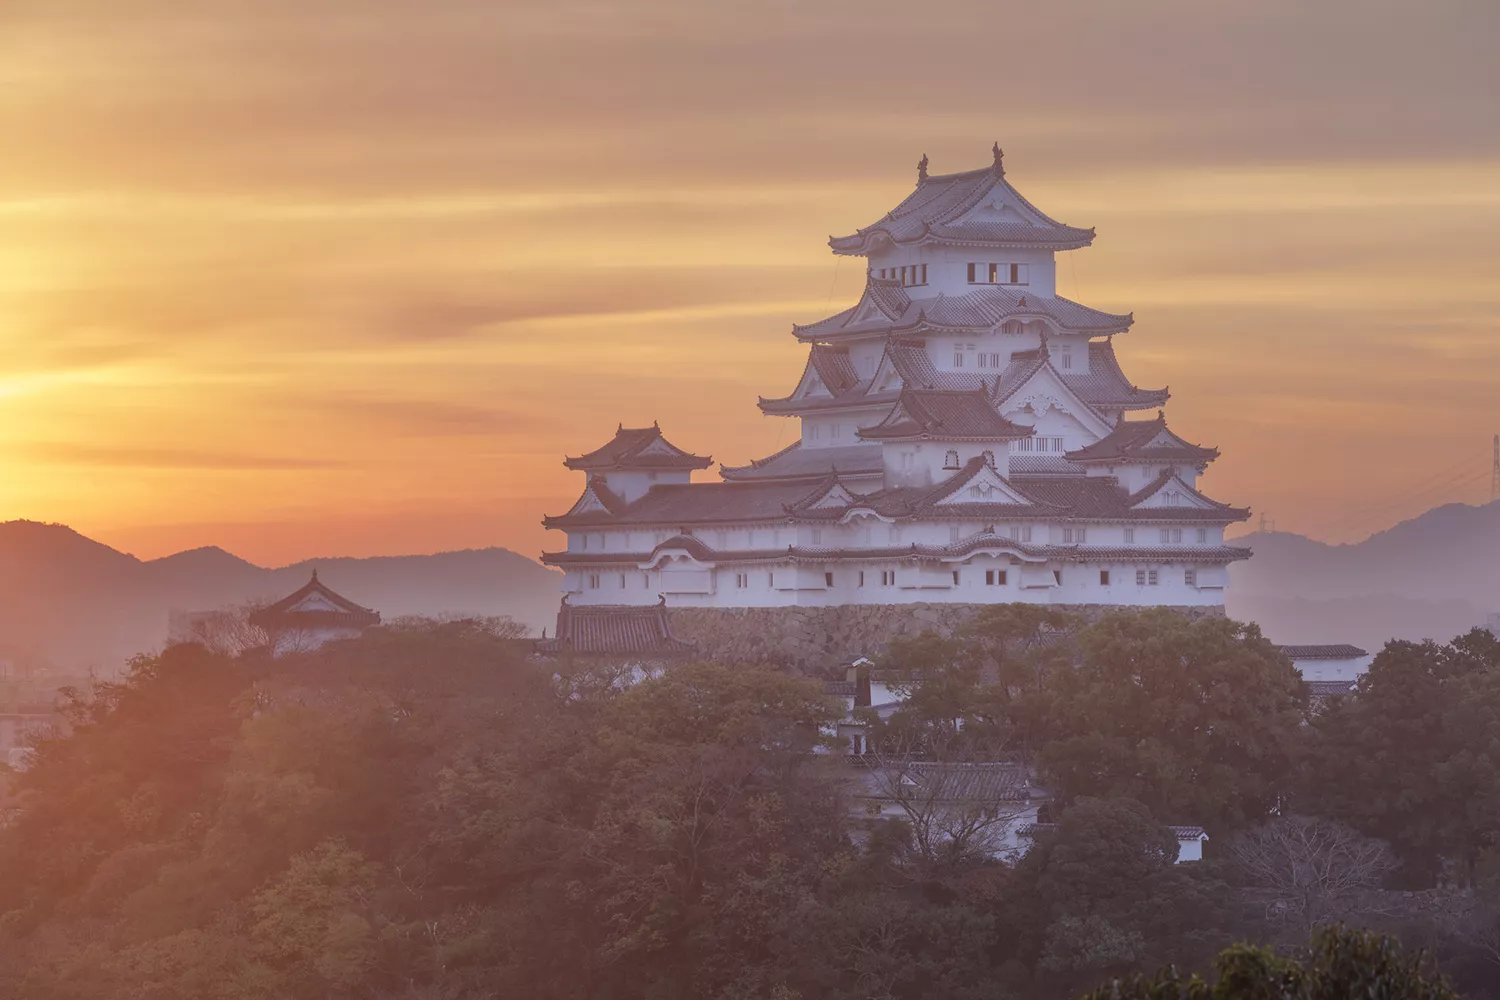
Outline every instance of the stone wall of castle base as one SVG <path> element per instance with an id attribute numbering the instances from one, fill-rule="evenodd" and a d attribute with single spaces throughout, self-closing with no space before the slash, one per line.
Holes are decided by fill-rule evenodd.
<path id="1" fill-rule="evenodd" d="M 760 664 L 793 668 L 814 676 L 841 677 L 845 667 L 859 656 L 878 657 L 896 637 L 916 635 L 929 630 L 946 637 L 990 604 L 927 604 L 900 605 L 855 605 L 815 608 L 668 608 L 669 625 L 675 637 L 693 643 L 701 658 L 728 664 Z M 1114 605 L 1068 605 L 1064 610 L 1092 619 L 1115 610 L 1142 610 Z M 1224 617 L 1223 606 L 1186 606 L 1170 608 L 1192 618 Z"/>

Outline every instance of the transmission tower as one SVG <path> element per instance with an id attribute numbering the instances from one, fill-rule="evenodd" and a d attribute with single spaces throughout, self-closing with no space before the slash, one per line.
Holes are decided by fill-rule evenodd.
<path id="1" fill-rule="evenodd" d="M 1494 447 L 1492 467 L 1491 497 L 1492 501 L 1500 499 L 1500 433 L 1494 436 Z"/>

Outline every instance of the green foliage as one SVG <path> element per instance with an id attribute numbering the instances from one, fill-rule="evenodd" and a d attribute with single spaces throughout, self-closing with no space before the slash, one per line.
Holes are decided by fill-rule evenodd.
<path id="1" fill-rule="evenodd" d="M 1154 819 L 1144 805 L 1131 799 L 1084 799 L 1063 812 L 1054 829 L 1042 835 L 1017 867 L 1019 890 L 1014 896 L 1016 932 L 1041 969 L 1063 984 L 1076 984 L 1103 971 L 1136 967 L 1143 962 L 1173 959 L 1192 962 L 1223 940 L 1225 887 L 1206 868 L 1175 865 L 1179 845 L 1173 833 Z"/>
<path id="2" fill-rule="evenodd" d="M 188 645 L 137 661 L 126 678 L 71 702 L 72 735 L 42 745 L 0 829 L 0 994 L 59 1000 L 114 996 L 155 1000 L 395 1000 L 523 996 L 544 1000 L 978 1000 L 1071 997 L 1102 976 L 1168 963 L 1201 970 L 1228 940 L 1260 934 L 1211 864 L 1173 865 L 1178 844 L 1160 821 L 1242 823 L 1280 792 L 1303 730 L 1294 674 L 1252 628 L 1149 614 L 1114 616 L 1087 628 L 1046 608 L 995 607 L 947 641 L 926 635 L 895 646 L 885 668 L 904 672 L 914 697 L 884 732 L 925 753 L 1040 758 L 1057 783 L 1056 826 L 1014 867 L 970 851 L 943 865 L 925 864 L 898 830 L 852 818 L 848 767 L 822 745 L 833 710 L 818 684 L 772 671 L 686 663 L 647 677 L 619 665 L 539 663 L 503 630 L 467 621 L 407 623 L 286 660 L 227 659 Z M 1445 794 L 1483 792 L 1492 650 L 1471 636 L 1411 670 L 1392 652 L 1372 685 L 1398 675 L 1386 712 L 1426 696 L 1468 751 L 1436 757 Z M 1340 944 L 1338 976 L 1397 968 L 1380 951 Z M 1282 958 L 1244 949 L 1220 967 L 1238 976 L 1284 971 Z M 1420 842 L 1488 846 L 1482 794 L 1455 839 Z M 1494 937 L 1479 925 L 1464 957 L 1482 971 Z M 1348 721 L 1334 712 L 1317 719 L 1317 738 L 1331 740 Z"/>
<path id="3" fill-rule="evenodd" d="M 1164 969 L 1151 977 L 1132 977 L 1110 983 L 1085 996 L 1082 1000 L 1354 1000 L 1458 1000 L 1458 994 L 1439 976 L 1432 972 L 1423 954 L 1405 954 L 1391 938 L 1334 927 L 1315 932 L 1308 955 L 1302 961 L 1277 955 L 1269 950 L 1240 944 L 1223 952 L 1215 962 L 1215 981 L 1210 984 L 1196 977 L 1185 979 L 1173 968 Z"/>
<path id="4" fill-rule="evenodd" d="M 1023 706 L 1037 718 L 1039 764 L 1057 793 L 1066 801 L 1081 796 L 1123 795 L 1146 803 L 1154 814 L 1175 822 L 1196 822 L 1218 833 L 1264 817 L 1274 808 L 1285 788 L 1304 716 L 1304 698 L 1298 676 L 1288 660 L 1252 626 L 1217 618 L 1191 620 L 1163 608 L 1144 612 L 1110 614 L 1084 629 L 1079 637 L 1079 661 L 1073 669 L 1053 671 L 1037 695 Z"/>
<path id="5" fill-rule="evenodd" d="M 1500 845 L 1500 698 L 1500 643 L 1485 630 L 1477 629 L 1449 644 L 1392 642 L 1376 657 L 1358 686 L 1357 697 L 1341 699 L 1313 720 L 1302 773 L 1302 793 L 1306 811 L 1341 819 L 1366 833 L 1388 841 L 1402 857 L 1413 877 L 1435 879 L 1447 860 L 1457 880 L 1468 883 L 1483 852 Z"/>

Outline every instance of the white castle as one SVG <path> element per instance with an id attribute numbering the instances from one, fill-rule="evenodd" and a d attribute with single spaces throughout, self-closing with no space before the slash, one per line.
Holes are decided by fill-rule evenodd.
<path id="1" fill-rule="evenodd" d="M 567 549 L 542 558 L 565 571 L 563 628 L 569 608 L 693 607 L 738 608 L 910 603 L 1222 606 L 1228 564 L 1250 552 L 1224 543 L 1224 528 L 1250 513 L 1206 497 L 1195 484 L 1218 450 L 1188 443 L 1168 429 L 1160 410 L 1169 393 L 1131 385 L 1118 364 L 1113 339 L 1134 321 L 1073 302 L 1056 292 L 1056 253 L 1091 245 L 1095 231 L 1060 224 L 1033 206 L 1007 181 L 998 144 L 990 167 L 955 174 L 929 175 L 924 155 L 914 191 L 878 222 L 830 242 L 833 253 L 867 258 L 867 286 L 857 305 L 792 332 L 810 348 L 806 366 L 789 396 L 759 400 L 763 413 L 800 420 L 799 440 L 771 456 L 721 471 L 723 482 L 692 483 L 691 474 L 712 464 L 671 444 L 657 427 L 619 430 L 605 446 L 564 463 L 587 474 L 583 493 L 568 512 L 543 523 L 567 533 Z M 649 646 L 652 638 L 620 635 L 599 641 Z M 617 626 L 646 628 L 651 618 L 625 615 Z M 1157 410 L 1151 419 L 1126 419 L 1139 410 Z"/>

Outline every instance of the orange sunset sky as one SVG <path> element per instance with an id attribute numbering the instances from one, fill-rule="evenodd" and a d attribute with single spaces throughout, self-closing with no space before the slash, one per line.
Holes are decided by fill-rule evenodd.
<path id="1" fill-rule="evenodd" d="M 1095 246 L 1060 258 L 1060 293 L 1138 321 L 1116 344 L 1137 385 L 1172 387 L 1168 413 L 1179 433 L 1224 450 L 1204 485 L 1212 496 L 1269 513 L 1278 528 L 1346 542 L 1441 502 L 1488 500 L 1491 437 L 1500 427 L 1500 131 L 1500 5 L 1488 0 L 1014 2 L 506 2 L 502 0 L 4 0 L 0 23 L 0 517 L 59 521 L 143 558 L 214 543 L 258 562 L 503 545 L 531 556 L 558 543 L 537 522 L 566 508 L 582 485 L 559 461 L 601 444 L 617 426 L 660 422 L 674 443 L 737 464 L 790 442 L 793 426 L 758 414 L 755 397 L 789 392 L 805 357 L 789 330 L 851 304 L 862 282 L 862 260 L 833 258 L 823 241 L 873 221 L 907 194 L 924 151 L 936 173 L 983 166 L 998 138 L 1011 182 L 1052 217 L 1100 230 Z"/>

